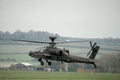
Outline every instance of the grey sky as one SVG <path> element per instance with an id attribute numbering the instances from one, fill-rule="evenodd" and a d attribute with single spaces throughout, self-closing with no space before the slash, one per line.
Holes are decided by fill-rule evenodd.
<path id="1" fill-rule="evenodd" d="M 57 33 L 63 36 L 76 37 L 98 38 L 98 37 L 102 38 L 107 37 L 119 37 L 120 39 L 120 0 L 0 0 L 0 31 L 7 31 L 14 32 L 17 30 L 26 31 L 30 30 L 41 31 L 46 31 L 54 33 Z"/>

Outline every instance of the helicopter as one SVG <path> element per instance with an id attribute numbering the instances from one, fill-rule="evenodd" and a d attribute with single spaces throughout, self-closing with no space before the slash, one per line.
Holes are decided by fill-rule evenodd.
<path id="1" fill-rule="evenodd" d="M 90 64 L 94 65 L 95 69 L 97 67 L 95 63 L 95 58 L 100 48 L 100 46 L 97 46 L 97 43 L 92 44 L 91 40 L 90 42 L 90 46 L 91 48 L 87 55 L 88 57 L 89 55 L 89 58 L 85 58 L 76 56 L 74 55 L 70 55 L 70 51 L 64 48 L 62 49 L 55 46 L 57 44 L 68 43 L 81 42 L 85 42 L 83 41 L 71 41 L 59 42 L 55 42 L 55 38 L 56 39 L 58 38 L 54 36 L 50 36 L 49 39 L 52 41 L 50 42 L 44 42 L 38 41 L 22 40 L 14 40 L 14 41 L 29 42 L 34 43 L 38 43 L 49 44 L 49 46 L 33 51 L 31 51 L 29 52 L 29 56 L 34 57 L 32 58 L 37 58 L 37 60 L 41 63 L 39 64 L 44 65 L 44 63 L 43 59 L 47 62 L 49 66 L 52 64 L 51 60 L 56 61 L 60 61 L 62 63 L 64 62 L 69 63 L 73 63 L 71 62 L 78 63 L 83 63 Z"/>

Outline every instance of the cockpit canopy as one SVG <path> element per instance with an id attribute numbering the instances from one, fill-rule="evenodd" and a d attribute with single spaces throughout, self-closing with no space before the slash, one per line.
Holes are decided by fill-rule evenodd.
<path id="1" fill-rule="evenodd" d="M 37 48 L 31 52 L 42 52 L 47 48 L 43 47 L 39 47 L 41 48 Z"/>

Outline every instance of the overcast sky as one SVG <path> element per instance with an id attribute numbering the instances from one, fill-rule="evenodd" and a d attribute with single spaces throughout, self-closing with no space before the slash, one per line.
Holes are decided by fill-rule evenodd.
<path id="1" fill-rule="evenodd" d="M 52 33 L 56 33 L 62 36 L 75 37 L 94 38 L 115 37 L 113 38 L 119 37 L 120 39 L 120 0 L 0 0 L 0 31 L 4 31 L 15 32 L 16 30 L 27 31 L 31 30 L 40 31 L 47 31 Z"/>

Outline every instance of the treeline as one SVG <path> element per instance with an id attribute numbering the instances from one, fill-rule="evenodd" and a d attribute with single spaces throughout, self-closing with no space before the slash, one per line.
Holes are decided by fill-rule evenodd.
<path id="1" fill-rule="evenodd" d="M 120 73 L 120 52 L 117 54 L 118 53 L 114 54 L 115 53 L 111 54 L 104 54 L 100 59 L 99 57 L 98 64 L 98 72 L 107 72 Z"/>
<path id="2" fill-rule="evenodd" d="M 57 34 L 55 34 L 43 31 L 33 31 L 31 30 L 28 32 L 17 31 L 13 33 L 5 32 L 0 31 L 0 40 L 7 40 L 16 39 L 20 39 L 33 40 L 41 40 L 45 41 L 48 40 L 48 37 L 54 35 L 58 37 L 60 36 Z"/>
<path id="3" fill-rule="evenodd" d="M 49 40 L 49 36 L 54 36 L 52 35 L 56 36 L 58 41 L 73 40 L 87 40 L 94 41 L 102 43 L 111 43 L 112 41 L 113 45 L 115 43 L 120 43 L 120 38 L 105 38 L 101 39 L 97 38 L 90 38 L 92 39 L 88 38 L 77 38 L 67 37 L 63 37 L 57 34 L 50 33 L 46 31 L 35 31 L 31 30 L 27 32 L 23 32 L 19 30 L 13 33 L 8 32 L 4 32 L 0 31 L 0 40 L 5 40 L 18 39 L 31 40 L 44 41 L 48 41 Z"/>

